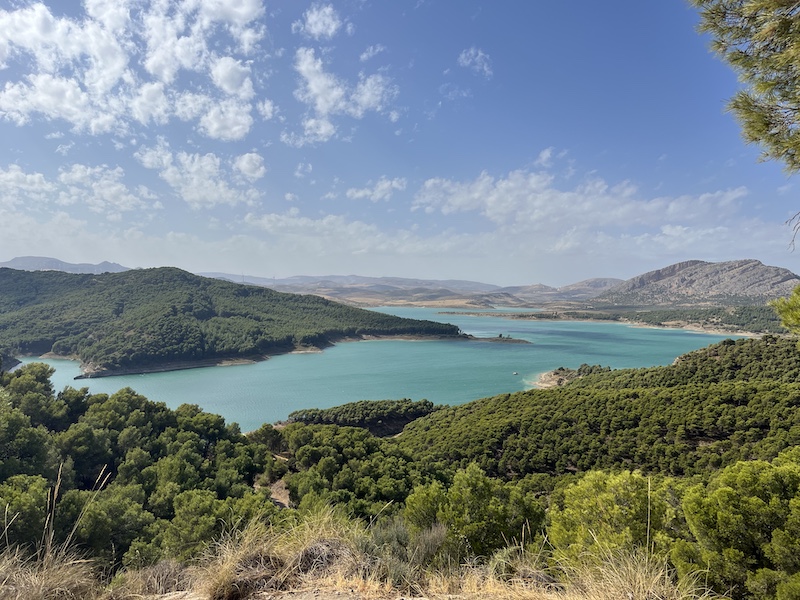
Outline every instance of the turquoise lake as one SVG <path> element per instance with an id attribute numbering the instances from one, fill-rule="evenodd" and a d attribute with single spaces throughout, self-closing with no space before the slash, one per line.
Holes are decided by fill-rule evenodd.
<path id="1" fill-rule="evenodd" d="M 172 408 L 188 402 L 240 424 L 244 432 L 286 418 L 290 412 L 304 408 L 325 408 L 353 401 L 408 398 L 418 400 L 425 398 L 437 404 L 458 404 L 499 393 L 520 391 L 532 387 L 539 374 L 562 366 L 574 368 L 584 363 L 623 368 L 671 364 L 678 355 L 721 341 L 725 336 L 702 334 L 682 330 L 633 327 L 616 323 L 564 321 L 528 321 L 501 318 L 508 310 L 491 311 L 498 316 L 469 316 L 465 314 L 442 314 L 440 309 L 390 307 L 374 309 L 399 316 L 453 323 L 466 333 L 478 337 L 509 336 L 526 340 L 531 344 L 509 344 L 480 341 L 414 341 L 380 340 L 341 343 L 320 353 L 289 354 L 273 357 L 261 363 L 74 381 L 80 370 L 76 361 L 26 358 L 23 362 L 45 362 L 56 369 L 53 381 L 57 391 L 67 386 L 88 388 L 93 393 L 112 393 L 127 386 L 155 401 L 162 401 Z"/>

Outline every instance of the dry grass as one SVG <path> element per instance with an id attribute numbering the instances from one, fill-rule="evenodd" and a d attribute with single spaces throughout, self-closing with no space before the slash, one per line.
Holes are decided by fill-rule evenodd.
<path id="1" fill-rule="evenodd" d="M 61 470 L 59 469 L 57 480 L 48 497 L 48 514 L 40 542 L 33 553 L 8 543 L 8 527 L 18 515 L 6 516 L 6 524 L 2 534 L 5 548 L 0 552 L 0 600 L 92 600 L 100 594 L 101 587 L 93 564 L 77 553 L 70 544 L 83 512 L 63 543 L 56 543 L 54 526 L 55 508 L 61 484 Z M 95 492 L 89 502 L 93 502 L 97 492 L 109 479 L 103 469 L 95 483 Z"/>
<path id="2" fill-rule="evenodd" d="M 549 569 L 544 548 L 521 544 L 500 550 L 486 561 L 464 561 L 458 545 L 448 541 L 445 530 L 410 533 L 400 521 L 388 522 L 379 527 L 369 527 L 326 506 L 306 515 L 299 524 L 276 530 L 263 520 L 254 520 L 240 528 L 233 528 L 212 546 L 196 565 L 189 568 L 170 560 L 150 567 L 117 575 L 112 586 L 103 586 L 91 563 L 67 550 L 68 545 L 52 545 L 52 536 L 46 536 L 39 551 L 31 556 L 16 548 L 0 552 L 0 600 L 140 600 L 191 590 L 191 596 L 208 600 L 243 600 L 277 596 L 281 591 L 328 590 L 313 595 L 318 598 L 358 598 L 362 600 L 408 596 L 434 598 L 457 597 L 461 600 L 701 600 L 715 598 L 694 579 L 678 579 L 665 560 L 644 551 L 605 551 L 600 543 L 574 562 Z"/>
<path id="3" fill-rule="evenodd" d="M 191 589 L 192 583 L 186 566 L 174 560 L 162 560 L 154 565 L 134 570 L 125 570 L 115 576 L 103 600 L 134 600 L 146 597 L 158 596 L 180 591 Z"/>
<path id="4" fill-rule="evenodd" d="M 59 549 L 48 553 L 30 556 L 25 554 L 19 549 L 7 549 L 0 554 L 0 600 L 91 600 L 98 597 L 101 588 L 90 562 L 82 559 L 73 553 Z"/>
<path id="5" fill-rule="evenodd" d="M 701 585 L 699 578 L 677 578 L 666 558 L 657 556 L 643 549 L 635 549 L 631 551 L 605 550 L 600 546 L 595 553 L 586 555 L 575 564 L 562 566 L 569 589 L 576 599 L 585 600 L 603 600 L 613 598 L 655 600 L 703 600 L 719 597 Z"/>
<path id="6" fill-rule="evenodd" d="M 359 571 L 361 555 L 357 550 L 359 538 L 366 534 L 362 525 L 338 515 L 333 509 L 324 508 L 306 517 L 303 522 L 285 531 L 276 532 L 261 520 L 253 520 L 240 530 L 232 530 L 211 547 L 195 571 L 195 588 L 211 600 L 241 600 L 257 592 L 293 589 L 312 583 L 316 585 L 340 585 Z"/>

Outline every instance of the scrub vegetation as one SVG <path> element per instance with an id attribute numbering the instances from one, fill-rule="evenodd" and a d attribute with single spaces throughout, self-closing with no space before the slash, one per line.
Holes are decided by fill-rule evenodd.
<path id="1" fill-rule="evenodd" d="M 236 425 L 190 404 L 171 409 L 125 388 L 110 396 L 76 389 L 53 390 L 50 367 L 37 362 L 3 375 L 0 381 L 0 505 L 4 507 L 0 591 L 30 589 L 49 565 L 74 571 L 75 597 L 120 598 L 192 588 L 208 598 L 243 598 L 260 591 L 332 585 L 374 595 L 472 593 L 527 597 L 690 597 L 718 594 L 737 599 L 797 597 L 800 575 L 796 549 L 800 543 L 800 353 L 794 340 L 769 336 L 759 339 L 728 340 L 685 355 L 670 366 L 619 370 L 584 368 L 579 377 L 558 388 L 507 394 L 446 408 L 409 400 L 361 402 L 335 409 L 298 411 L 291 422 L 243 434 Z M 413 419 L 398 436 L 377 428 L 399 418 Z M 276 485 L 289 490 L 289 508 L 281 507 L 270 498 Z"/>

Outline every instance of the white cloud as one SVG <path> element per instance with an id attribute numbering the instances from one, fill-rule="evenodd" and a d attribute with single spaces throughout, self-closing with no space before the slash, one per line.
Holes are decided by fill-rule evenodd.
<path id="1" fill-rule="evenodd" d="M 144 167 L 158 171 L 161 178 L 193 209 L 210 208 L 220 205 L 254 204 L 259 196 L 258 190 L 249 186 L 238 186 L 232 182 L 232 175 L 223 169 L 223 162 L 216 154 L 210 153 L 203 154 L 182 152 L 172 153 L 166 142 L 162 138 L 156 146 L 148 148 L 142 147 L 135 155 Z M 233 161 L 234 170 L 251 178 L 259 173 L 259 156 L 252 152 Z"/>
<path id="2" fill-rule="evenodd" d="M 552 147 L 548 147 L 540 152 L 534 165 L 542 167 L 551 167 L 554 148 Z"/>
<path id="3" fill-rule="evenodd" d="M 94 19 L 102 24 L 107 31 L 114 32 L 118 32 L 122 31 L 129 25 L 130 15 L 130 0 L 84 0 L 84 5 L 88 14 Z"/>
<path id="4" fill-rule="evenodd" d="M 124 174 L 123 170 L 119 167 L 111 169 L 104 165 L 98 166 L 90 166 L 79 164 L 74 164 L 67 168 L 62 168 L 59 172 L 58 180 L 63 186 L 58 195 L 57 204 L 62 205 L 76 205 L 85 204 L 91 211 L 105 214 L 114 218 L 119 213 L 144 208 L 145 204 L 136 194 L 132 193 L 122 181 Z"/>
<path id="5" fill-rule="evenodd" d="M 361 118 L 368 111 L 374 111 L 379 112 L 383 111 L 397 94 L 397 90 L 392 84 L 390 79 L 379 74 L 375 74 L 367 77 L 361 76 L 359 81 L 351 96 L 351 105 L 348 111 L 349 114 L 357 118 Z"/>
<path id="6" fill-rule="evenodd" d="M 458 65 L 469 69 L 489 79 L 493 74 L 491 60 L 489 56 L 480 49 L 474 46 L 470 48 L 463 50 L 458 57 Z"/>
<path id="7" fill-rule="evenodd" d="M 256 107 L 258 111 L 261 115 L 264 120 L 267 121 L 272 119 L 276 113 L 276 108 L 273 102 L 269 99 L 265 99 L 257 103 Z"/>
<path id="8" fill-rule="evenodd" d="M 198 118 L 207 111 L 213 102 L 213 99 L 203 94 L 197 94 L 190 92 L 183 92 L 178 95 L 175 104 L 174 110 L 177 117 L 182 120 L 189 121 Z"/>
<path id="9" fill-rule="evenodd" d="M 317 40 L 324 39 L 330 39 L 335 36 L 342 25 L 342 22 L 333 6 L 329 4 L 324 5 L 318 4 L 313 6 L 303 14 L 303 20 L 293 23 L 292 28 L 293 32 L 300 32 L 307 36 Z"/>
<path id="10" fill-rule="evenodd" d="M 147 71 L 166 83 L 171 83 L 182 68 L 191 71 L 200 71 L 210 61 L 209 38 L 219 24 L 223 26 L 236 43 L 238 48 L 245 53 L 251 52 L 257 42 L 263 35 L 263 27 L 247 27 L 264 14 L 264 8 L 261 0 L 198 0 L 175 5 L 164 2 L 154 2 L 150 10 L 143 17 L 147 48 L 144 64 Z"/>
<path id="11" fill-rule="evenodd" d="M 294 172 L 294 176 L 297 178 L 303 178 L 310 174 L 313 170 L 313 166 L 309 163 L 304 163 L 300 162 L 297 166 Z"/>
<path id="12" fill-rule="evenodd" d="M 266 169 L 263 157 L 256 153 L 251 152 L 238 156 L 234 162 L 235 169 L 251 180 L 261 179 L 266 173 Z"/>
<path id="13" fill-rule="evenodd" d="M 309 143 L 326 142 L 336 134 L 336 127 L 331 120 L 330 116 L 342 114 L 361 119 L 367 111 L 384 112 L 397 94 L 397 89 L 388 78 L 378 74 L 368 76 L 360 75 L 358 83 L 352 87 L 334 75 L 325 71 L 322 60 L 317 58 L 313 49 L 302 47 L 297 50 L 295 60 L 295 69 L 301 76 L 301 85 L 295 92 L 296 98 L 305 103 L 315 112 L 315 117 L 308 117 L 303 120 L 303 135 L 283 133 L 282 140 L 289 145 L 300 146 Z"/>
<path id="14" fill-rule="evenodd" d="M 41 113 L 50 118 L 60 118 L 72 123 L 78 130 L 90 127 L 92 116 L 90 99 L 76 81 L 46 74 L 39 74 L 28 77 L 28 84 L 8 82 L 0 94 L 0 114 L 20 125 L 27 123 L 33 113 Z"/>
<path id="15" fill-rule="evenodd" d="M 80 133 L 127 135 L 135 123 L 165 125 L 173 115 L 184 120 L 199 119 L 198 129 L 207 136 L 228 141 L 241 139 L 251 128 L 250 107 L 242 104 L 256 95 L 248 64 L 232 53 L 253 51 L 264 32 L 263 24 L 254 21 L 265 14 L 261 0 L 194 0 L 185 2 L 116 0 L 87 0 L 84 14 L 74 18 L 56 16 L 42 2 L 14 10 L 0 10 L 0 67 L 15 67 L 0 91 L 0 118 L 22 126 L 40 116 L 48 120 L 64 120 Z M 220 57 L 209 48 L 225 48 L 226 55 Z M 218 89 L 221 98 L 208 95 Z M 217 88 L 208 88 L 209 80 Z"/>
<path id="16" fill-rule="evenodd" d="M 200 131 L 211 138 L 227 141 L 239 140 L 245 137 L 253 124 L 253 119 L 250 113 L 250 106 L 234 100 L 226 100 L 211 106 L 207 113 L 200 118 Z"/>
<path id="17" fill-rule="evenodd" d="M 295 68 L 302 78 L 303 85 L 294 93 L 300 101 L 310 104 L 319 115 L 326 115 L 345 111 L 347 104 L 347 92 L 346 85 L 340 81 L 332 74 L 326 73 L 323 68 L 322 60 L 316 57 L 313 48 L 299 48 L 296 53 Z"/>
<path id="18" fill-rule="evenodd" d="M 71 142 L 67 144 L 61 144 L 56 148 L 56 152 L 62 155 L 62 156 L 66 156 L 69 152 L 74 146 L 74 142 Z"/>
<path id="19" fill-rule="evenodd" d="M 43 173 L 26 173 L 17 165 L 11 164 L 6 170 L 0 169 L 0 206 L 8 208 L 15 205 L 29 202 L 35 206 L 47 203 L 51 195 L 58 189 L 54 183 L 47 181 Z"/>
<path id="20" fill-rule="evenodd" d="M 133 99 L 131 105 L 131 111 L 134 118 L 142 124 L 147 125 L 151 120 L 158 124 L 163 124 L 167 122 L 169 116 L 170 108 L 169 102 L 165 94 L 164 85 L 162 82 L 155 82 L 142 85 Z"/>
<path id="21" fill-rule="evenodd" d="M 716 226 L 724 219 L 736 217 L 739 206 L 738 201 L 748 193 L 745 188 L 722 190 L 701 195 L 647 199 L 641 198 L 635 186 L 626 180 L 613 186 L 598 178 L 588 178 L 571 189 L 563 190 L 554 186 L 555 177 L 550 173 L 517 170 L 500 179 L 483 172 L 473 181 L 461 182 L 438 178 L 428 179 L 416 194 L 412 209 L 451 215 L 473 213 L 498 226 L 531 232 L 573 228 L 583 231 L 606 229 L 623 231 L 639 228 L 659 228 L 665 224 L 700 226 L 706 223 Z"/>
<path id="22" fill-rule="evenodd" d="M 10 165 L 7 170 L 0 170 L 0 209 L 23 205 L 33 214 L 40 212 L 44 214 L 52 211 L 53 204 L 64 206 L 76 206 L 81 211 L 89 210 L 109 218 L 117 218 L 120 213 L 143 209 L 146 205 L 137 193 L 132 192 L 124 182 L 125 173 L 121 167 L 110 168 L 106 165 L 92 166 L 81 164 L 74 164 L 60 169 L 56 179 L 51 180 L 41 173 L 26 173 L 18 165 Z"/>
<path id="23" fill-rule="evenodd" d="M 365 62 L 369 60 L 387 49 L 381 44 L 376 44 L 368 47 L 360 56 L 360 61 Z"/>
<path id="24" fill-rule="evenodd" d="M 346 191 L 346 197 L 353 199 L 368 199 L 374 202 L 390 200 L 395 191 L 400 191 L 405 190 L 407 183 L 406 178 L 401 178 L 389 179 L 382 176 L 374 186 L 359 189 L 351 188 Z"/>
<path id="25" fill-rule="evenodd" d="M 244 100 L 250 99 L 254 94 L 253 86 L 250 77 L 250 68 L 239 61 L 229 56 L 225 56 L 217 59 L 213 64 L 211 69 L 212 79 L 217 86 L 229 95 L 235 95 Z"/>

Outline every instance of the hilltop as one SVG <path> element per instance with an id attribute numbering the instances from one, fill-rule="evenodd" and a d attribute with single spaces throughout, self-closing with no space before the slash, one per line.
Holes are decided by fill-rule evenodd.
<path id="1" fill-rule="evenodd" d="M 345 338 L 359 339 L 368 336 L 459 336 L 458 328 L 451 325 L 396 317 L 347 306 L 320 297 L 281 293 L 269 289 L 206 278 L 170 267 L 99 274 L 71 274 L 54 271 L 23 271 L 1 268 L 0 273 L 0 348 L 3 356 L 53 354 L 79 358 L 90 375 L 167 370 L 234 359 L 254 359 L 298 349 L 318 349 Z"/>
<path id="2" fill-rule="evenodd" d="M 634 277 L 598 295 L 595 299 L 596 303 L 632 306 L 691 306 L 714 305 L 762 305 L 772 299 L 789 295 L 800 282 L 800 277 L 785 268 L 766 266 L 756 260 L 739 260 L 716 263 L 695 260 L 678 263 Z"/>

